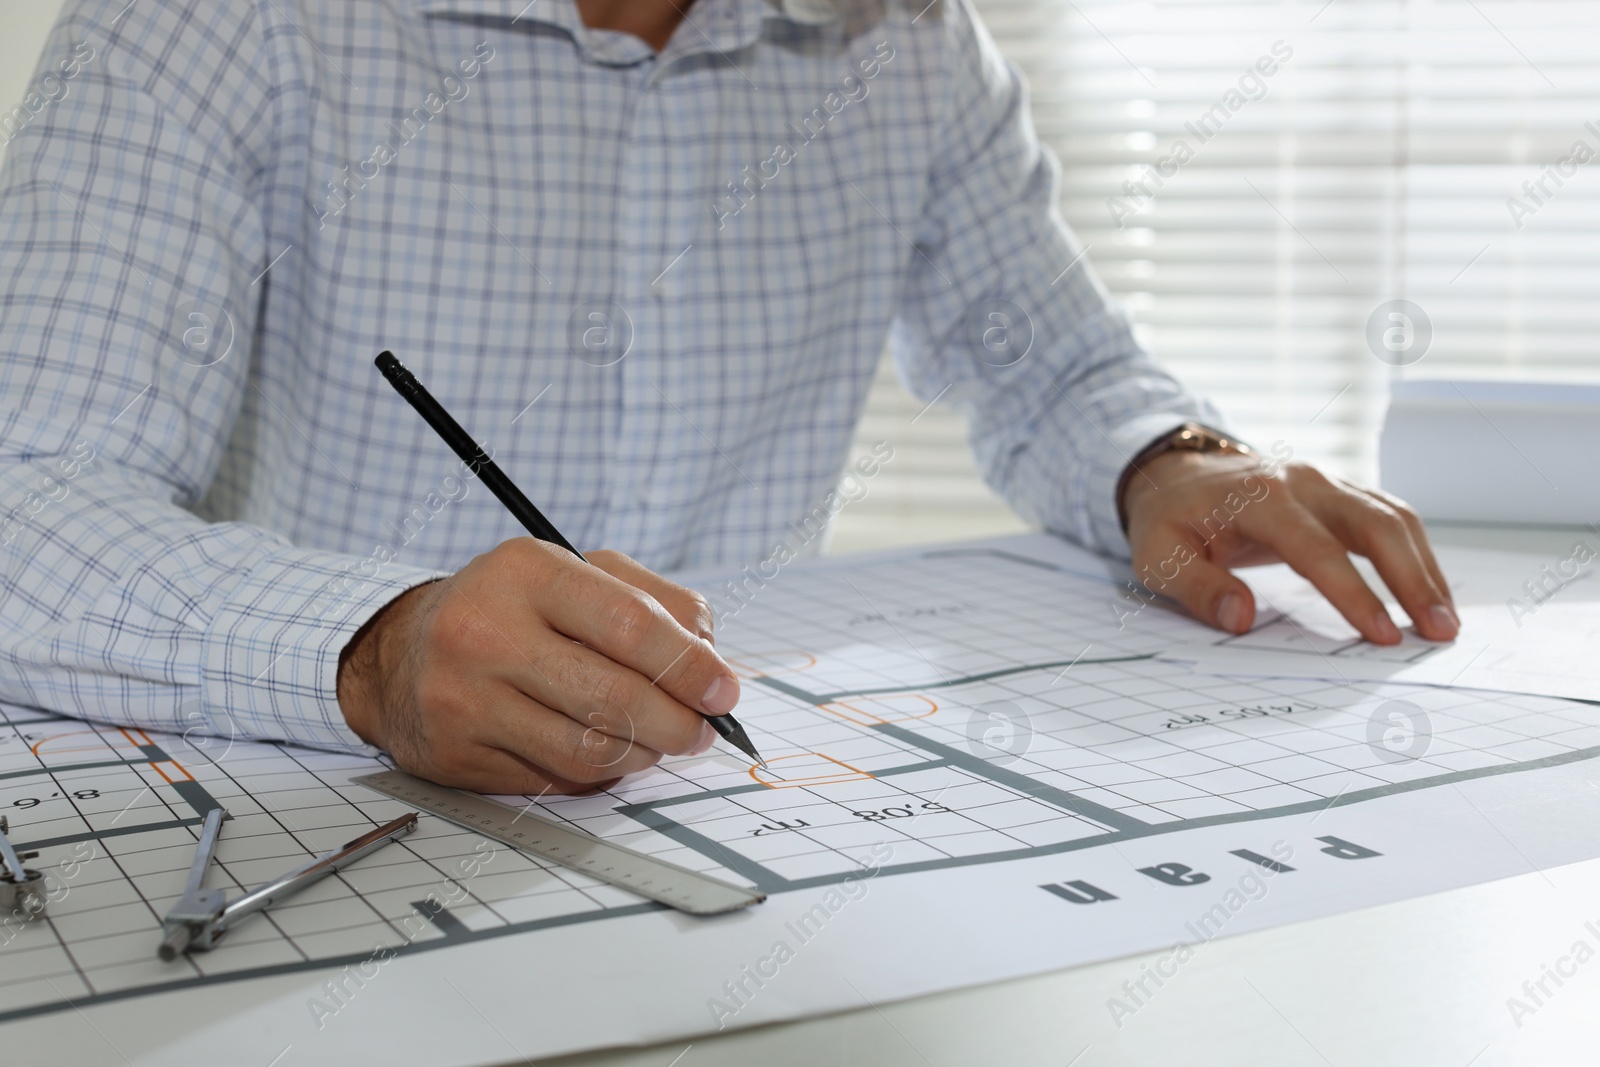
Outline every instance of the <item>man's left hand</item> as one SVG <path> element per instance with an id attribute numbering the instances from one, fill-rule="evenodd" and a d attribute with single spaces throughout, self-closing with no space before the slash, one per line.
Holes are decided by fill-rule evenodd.
<path id="1" fill-rule="evenodd" d="M 1248 587 L 1230 572 L 1230 568 L 1283 561 L 1311 582 L 1367 640 L 1385 646 L 1401 642 L 1400 630 L 1349 558 L 1350 552 L 1368 558 L 1423 637 L 1440 642 L 1454 639 L 1460 629 L 1449 587 L 1431 549 L 1422 521 L 1402 501 L 1382 492 L 1357 486 L 1302 463 L 1264 464 L 1257 457 L 1232 453 L 1171 451 L 1144 463 L 1128 477 L 1122 500 L 1135 575 L 1146 586 L 1178 601 L 1198 618 L 1228 632 L 1243 633 L 1253 625 L 1256 605 Z"/>

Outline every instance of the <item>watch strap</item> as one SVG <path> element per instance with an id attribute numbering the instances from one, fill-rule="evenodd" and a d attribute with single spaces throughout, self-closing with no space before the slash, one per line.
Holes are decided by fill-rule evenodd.
<path id="1" fill-rule="evenodd" d="M 1148 444 L 1126 465 L 1117 483 L 1115 499 L 1119 521 L 1123 532 L 1127 533 L 1127 518 L 1124 508 L 1124 494 L 1131 479 L 1144 465 L 1171 451 L 1226 452 L 1249 456 L 1258 455 L 1252 448 L 1233 437 L 1199 423 L 1190 421 Z"/>

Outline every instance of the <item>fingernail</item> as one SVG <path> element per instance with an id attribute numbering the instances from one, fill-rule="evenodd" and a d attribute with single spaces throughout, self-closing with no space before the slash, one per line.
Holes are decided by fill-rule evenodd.
<path id="1" fill-rule="evenodd" d="M 707 723 L 701 722 L 701 737 L 689 751 L 689 755 L 699 755 L 710 749 L 715 743 L 718 737 L 714 729 Z"/>
<path id="2" fill-rule="evenodd" d="M 739 691 L 737 680 L 730 675 L 723 675 L 715 678 L 704 694 L 701 701 L 701 709 L 710 714 L 724 714 L 730 712 L 738 703 Z"/>
<path id="3" fill-rule="evenodd" d="M 1377 635 L 1379 643 L 1388 644 L 1399 643 L 1402 639 L 1401 633 L 1386 611 L 1381 610 L 1374 618 L 1373 627 Z"/>
<path id="4" fill-rule="evenodd" d="M 1224 596 L 1219 604 L 1216 615 L 1218 626 L 1231 633 L 1241 633 L 1247 627 L 1248 608 L 1242 596 L 1236 593 L 1229 593 Z"/>
<path id="5" fill-rule="evenodd" d="M 1434 629 L 1442 634 L 1444 639 L 1453 639 L 1460 631 L 1460 622 L 1454 611 L 1448 605 L 1438 604 L 1429 609 L 1429 618 Z"/>

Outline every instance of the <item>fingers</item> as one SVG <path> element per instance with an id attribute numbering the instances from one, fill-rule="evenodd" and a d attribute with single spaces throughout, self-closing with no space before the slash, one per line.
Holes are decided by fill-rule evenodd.
<path id="1" fill-rule="evenodd" d="M 1398 498 L 1379 489 L 1356 485 L 1348 487 L 1391 507 L 1403 521 L 1436 589 L 1440 592 L 1450 606 L 1454 607 L 1453 593 L 1432 549 L 1423 521 L 1411 508 Z"/>
<path id="2" fill-rule="evenodd" d="M 563 714 L 526 699 L 509 698 L 497 703 L 485 722 L 482 742 L 512 754 L 546 775 L 567 782 L 590 785 L 648 769 L 660 760 L 662 753 L 626 738 L 584 725 Z"/>
<path id="3" fill-rule="evenodd" d="M 389 749 L 399 765 L 438 783 L 494 793 L 582 792 L 655 765 L 662 753 L 630 740 L 585 726 L 529 698 L 510 682 L 477 676 L 470 678 L 428 678 L 416 698 L 421 715 L 416 735 L 397 738 Z"/>
<path id="4" fill-rule="evenodd" d="M 624 554 L 610 550 L 599 550 L 585 554 L 587 560 L 607 573 L 643 591 L 655 599 L 685 630 L 713 643 L 714 617 L 708 602 L 698 593 L 662 577 Z"/>
<path id="5" fill-rule="evenodd" d="M 1242 531 L 1276 551 L 1291 568 L 1311 582 L 1367 640 L 1380 645 L 1392 645 L 1401 642 L 1402 635 L 1380 600 L 1367 585 L 1349 558 L 1346 546 L 1299 500 L 1284 497 L 1276 507 L 1240 516 Z"/>
<path id="6" fill-rule="evenodd" d="M 1379 574 L 1424 637 L 1442 641 L 1455 639 L 1460 625 L 1450 604 L 1446 585 L 1434 575 L 1412 535 L 1412 526 L 1398 509 L 1380 497 L 1353 489 L 1340 481 L 1319 477 L 1302 489 L 1298 497 L 1343 546 L 1371 560 Z"/>
<path id="7" fill-rule="evenodd" d="M 530 603 L 549 626 L 640 675 L 687 708 L 718 715 L 731 711 L 739 699 L 739 682 L 708 642 L 686 630 L 654 597 L 627 582 L 530 539 L 518 539 L 530 543 L 520 551 L 543 556 L 535 561 Z"/>
<path id="8" fill-rule="evenodd" d="M 440 784 L 482 793 L 520 795 L 537 797 L 585 794 L 608 788 L 621 779 L 615 775 L 591 782 L 582 782 L 564 778 L 516 753 L 497 748 L 478 745 L 472 748 L 470 759 L 428 762 L 418 765 L 397 757 L 397 763 L 403 769 Z"/>
<path id="9" fill-rule="evenodd" d="M 498 793 L 537 793 L 542 790 L 565 794 L 589 790 L 656 765 L 663 753 L 631 740 L 585 725 L 526 696 L 508 683 L 490 685 L 473 701 L 475 713 L 457 733 L 424 750 L 411 752 L 411 759 L 427 764 L 426 776 L 440 783 Z"/>
<path id="10" fill-rule="evenodd" d="M 1285 492 L 1267 496 L 1235 516 L 1234 527 L 1219 534 L 1233 542 L 1242 538 L 1266 548 L 1313 584 L 1366 639 L 1381 644 L 1396 644 L 1402 639 L 1399 630 L 1349 559 L 1345 546 L 1308 511 Z M 1167 519 L 1142 532 L 1135 554 L 1135 572 L 1148 588 L 1178 600 L 1197 617 L 1230 633 L 1242 633 L 1254 623 L 1255 603 L 1248 586 L 1206 555 L 1209 543 L 1200 541 L 1193 525 Z M 1181 508 L 1173 515 L 1187 515 Z"/>
<path id="11" fill-rule="evenodd" d="M 1148 589 L 1174 599 L 1197 618 L 1230 633 L 1244 633 L 1253 625 L 1255 616 L 1254 598 L 1247 585 L 1224 568 L 1210 561 L 1175 529 L 1169 527 L 1163 532 L 1168 538 L 1168 556 L 1153 560 L 1150 552 L 1135 552 L 1134 563 L 1136 572 Z M 1170 550 L 1173 544 L 1180 546 L 1177 552 Z"/>
<path id="12" fill-rule="evenodd" d="M 556 708 L 571 719 L 592 730 L 666 754 L 697 754 L 711 747 L 717 736 L 701 715 L 688 708 L 636 672 L 623 667 L 598 652 L 572 641 L 542 657 L 539 671 L 520 672 L 516 683 L 524 693 L 546 706 Z"/>
<path id="13" fill-rule="evenodd" d="M 1164 460 L 1174 471 L 1186 465 L 1189 477 L 1130 513 L 1129 529 L 1137 575 L 1148 588 L 1175 598 L 1198 617 L 1230 632 L 1241 632 L 1253 622 L 1254 606 L 1246 586 L 1227 573 L 1226 566 L 1281 559 L 1313 584 L 1368 641 L 1389 646 L 1400 642 L 1402 636 L 1379 597 L 1370 589 L 1348 555 L 1353 552 L 1371 560 L 1381 578 L 1414 621 L 1419 635 L 1434 640 L 1453 640 L 1460 629 L 1447 582 L 1432 551 L 1422 521 L 1399 500 L 1377 491 L 1360 489 L 1303 464 L 1289 464 L 1279 475 L 1260 474 L 1256 492 L 1228 460 L 1189 455 Z"/>

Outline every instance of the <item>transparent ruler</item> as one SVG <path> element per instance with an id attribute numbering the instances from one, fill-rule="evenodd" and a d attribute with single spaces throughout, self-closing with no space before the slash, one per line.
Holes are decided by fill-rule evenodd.
<path id="1" fill-rule="evenodd" d="M 713 915 L 737 910 L 764 900 L 766 894 L 672 864 L 558 824 L 529 810 L 517 809 L 484 796 L 441 786 L 397 770 L 354 777 L 351 781 L 503 843 L 690 914 Z"/>

